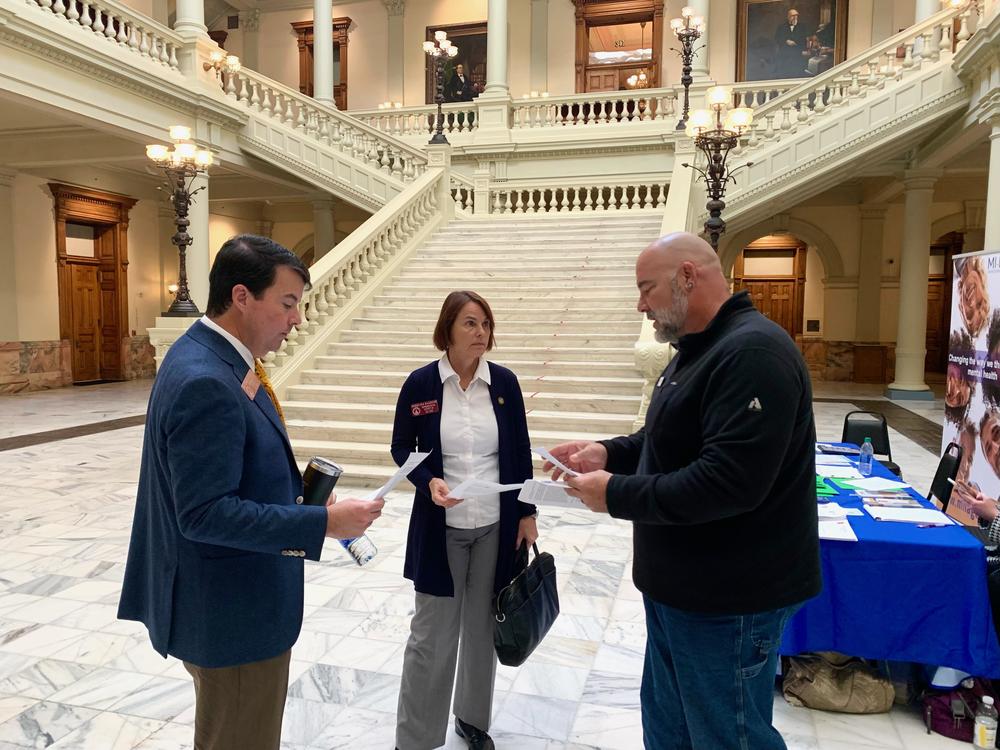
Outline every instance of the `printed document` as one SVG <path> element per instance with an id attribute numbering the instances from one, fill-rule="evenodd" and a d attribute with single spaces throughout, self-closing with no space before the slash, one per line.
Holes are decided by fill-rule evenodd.
<path id="1" fill-rule="evenodd" d="M 580 474 L 566 466 L 549 453 L 545 448 L 537 447 L 532 447 L 531 451 L 543 459 L 551 463 L 557 468 L 561 470 L 568 476 L 575 477 Z"/>
<path id="2" fill-rule="evenodd" d="M 902 508 L 866 506 L 866 510 L 877 520 L 902 522 L 929 525 L 951 525 L 955 522 L 939 510 L 926 508 Z"/>
<path id="3" fill-rule="evenodd" d="M 378 498 L 383 497 L 395 488 L 407 475 L 431 454 L 427 453 L 412 452 L 403 464 L 388 481 L 379 488 L 363 498 L 367 500 L 374 500 Z"/>
<path id="4" fill-rule="evenodd" d="M 449 491 L 447 497 L 454 499 L 463 499 L 521 489 L 524 483 L 510 484 L 502 484 L 485 480 L 473 479 L 468 479 L 463 481 Z"/>
<path id="5" fill-rule="evenodd" d="M 854 531 L 847 519 L 824 519 L 819 521 L 819 539 L 857 542 L 858 540 Z"/>
<path id="6" fill-rule="evenodd" d="M 567 484 L 551 480 L 529 480 L 524 483 L 518 498 L 523 502 L 541 505 L 581 509 L 585 507 L 580 500 L 566 493 Z"/>

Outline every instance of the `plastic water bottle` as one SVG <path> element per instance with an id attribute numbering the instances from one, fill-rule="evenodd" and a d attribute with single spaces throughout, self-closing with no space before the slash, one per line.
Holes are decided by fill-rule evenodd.
<path id="1" fill-rule="evenodd" d="M 987 695 L 982 698 L 975 717 L 973 747 L 992 750 L 996 745 L 998 721 L 998 713 L 992 697 Z"/>
<path id="2" fill-rule="evenodd" d="M 343 539 L 339 540 L 341 544 L 359 566 L 363 566 L 372 560 L 377 555 L 377 548 L 367 535 L 352 539 Z"/>
<path id="3" fill-rule="evenodd" d="M 858 469 L 861 474 L 866 477 L 871 475 L 873 467 L 873 455 L 874 451 L 871 439 L 866 437 L 860 449 Z"/>

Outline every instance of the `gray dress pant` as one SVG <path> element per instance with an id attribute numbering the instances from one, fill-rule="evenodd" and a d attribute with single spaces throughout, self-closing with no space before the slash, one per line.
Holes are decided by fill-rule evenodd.
<path id="1" fill-rule="evenodd" d="M 454 715 L 485 732 L 490 726 L 496 664 L 493 638 L 494 620 L 492 609 L 493 586 L 498 552 L 499 524 L 473 529 L 446 528 L 447 554 L 456 596 L 447 597 L 416 593 L 415 612 L 405 650 L 397 717 L 396 746 L 401 750 L 430 750 L 444 745 L 450 717 L 448 709 L 454 683 Z"/>

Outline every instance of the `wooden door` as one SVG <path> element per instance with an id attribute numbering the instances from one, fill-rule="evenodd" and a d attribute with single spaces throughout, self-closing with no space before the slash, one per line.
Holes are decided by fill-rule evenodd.
<path id="1" fill-rule="evenodd" d="M 948 346 L 947 333 L 947 323 L 942 329 L 942 322 L 947 314 L 945 306 L 945 288 L 947 281 L 944 275 L 929 276 L 927 289 L 928 293 L 926 324 L 926 339 L 925 372 L 944 372 Z M 946 332 L 943 337 L 942 331 Z"/>
<path id="2" fill-rule="evenodd" d="M 593 68 L 589 68 L 587 72 L 587 92 L 616 91 L 619 89 L 619 72 L 617 69 L 611 70 L 602 70 Z"/>
<path id="3" fill-rule="evenodd" d="M 795 282 L 791 280 L 787 281 L 779 280 L 756 280 L 749 278 L 743 281 L 742 288 L 748 290 L 755 307 L 764 315 L 778 324 L 793 336 L 795 335 Z"/>
<path id="4" fill-rule="evenodd" d="M 102 343 L 101 326 L 101 288 L 99 266 L 93 263 L 71 262 L 68 264 L 71 281 L 71 345 L 74 381 L 84 382 L 102 379 L 101 356 Z"/>

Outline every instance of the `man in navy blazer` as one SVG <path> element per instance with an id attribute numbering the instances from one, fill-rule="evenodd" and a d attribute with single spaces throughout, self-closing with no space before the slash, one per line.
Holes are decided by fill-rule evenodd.
<path id="1" fill-rule="evenodd" d="M 181 659 L 193 677 L 196 693 L 195 750 L 278 750 L 291 648 L 300 631 L 303 612 L 304 558 L 318 561 L 325 537 L 350 538 L 361 535 L 380 513 L 383 501 L 344 500 L 321 507 L 302 505 L 302 481 L 276 401 L 257 358 L 278 347 L 291 328 L 301 322 L 298 306 L 310 275 L 294 254 L 267 238 L 243 235 L 224 243 L 211 269 L 208 312 L 171 347 L 158 373 L 148 407 L 135 515 L 118 617 L 145 623 L 156 651 Z"/>

